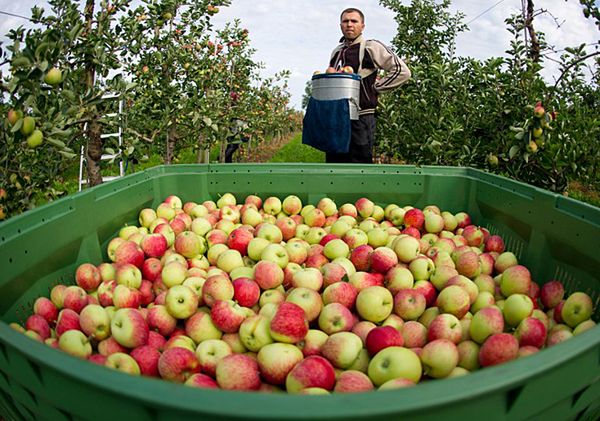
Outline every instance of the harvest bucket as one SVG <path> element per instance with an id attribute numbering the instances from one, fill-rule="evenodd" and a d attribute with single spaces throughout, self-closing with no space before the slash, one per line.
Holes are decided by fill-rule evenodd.
<path id="1" fill-rule="evenodd" d="M 354 120 L 358 120 L 360 85 L 360 76 L 356 74 L 342 73 L 331 73 L 329 74 L 317 74 L 312 77 L 312 97 L 317 100 L 328 100 L 349 99 L 349 105 L 350 119 Z"/>

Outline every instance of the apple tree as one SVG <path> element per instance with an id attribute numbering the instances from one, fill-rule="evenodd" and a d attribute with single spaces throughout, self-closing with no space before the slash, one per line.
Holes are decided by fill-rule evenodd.
<path id="1" fill-rule="evenodd" d="M 82 145 L 86 147 L 88 175 L 91 184 L 101 183 L 100 162 L 102 151 L 101 125 L 98 107 L 104 92 L 125 90 L 126 85 L 118 70 L 120 66 L 117 54 L 122 47 L 116 32 L 114 16 L 128 7 L 130 0 L 118 0 L 110 4 L 103 1 L 97 11 L 93 0 L 86 1 L 82 9 L 80 2 L 69 0 L 50 0 L 51 14 L 38 7 L 33 7 L 30 21 L 33 26 L 28 29 L 21 27 L 11 30 L 7 36 L 12 43 L 6 47 L 8 54 L 6 58 L 10 73 L 3 78 L 2 92 L 12 113 L 8 117 L 9 130 L 3 131 L 2 140 L 2 182 L 10 193 L 13 213 L 35 206 L 37 201 L 49 200 L 64 193 L 51 187 L 68 165 L 73 165 Z"/>
<path id="2" fill-rule="evenodd" d="M 382 0 L 381 3 L 395 12 L 399 33 L 392 43 L 400 55 L 406 58 L 413 75 L 412 79 L 399 90 L 382 97 L 381 118 L 378 127 L 376 151 L 387 157 L 413 164 L 431 164 L 469 166 L 483 168 L 556 191 L 565 191 L 569 179 L 598 180 L 598 151 L 596 141 L 598 134 L 596 122 L 598 69 L 597 64 L 590 84 L 583 75 L 585 59 L 591 58 L 593 54 L 585 54 L 583 46 L 567 49 L 561 59 L 563 74 L 554 86 L 549 86 L 540 73 L 543 68 L 542 54 L 550 49 L 540 31 L 536 33 L 536 55 L 532 45 L 523 41 L 523 30 L 532 28 L 532 22 L 519 14 L 506 19 L 507 28 L 513 36 L 507 57 L 491 57 L 483 61 L 454 55 L 454 43 L 458 33 L 465 30 L 460 13 L 453 15 L 448 12 L 450 1 L 413 0 L 409 7 L 396 0 Z"/>
<path id="3" fill-rule="evenodd" d="M 130 94 L 134 104 L 128 111 L 130 133 L 147 140 L 151 148 L 162 147 L 164 163 L 172 163 L 178 150 L 190 147 L 197 148 L 199 159 L 204 157 L 203 151 L 208 150 L 220 138 L 225 138 L 228 130 L 228 115 L 235 98 L 243 97 L 243 91 L 247 89 L 256 65 L 251 58 L 253 51 L 249 45 L 248 31 L 240 27 L 239 22 L 235 22 L 218 31 L 212 31 L 211 16 L 218 12 L 218 6 L 229 2 L 203 2 L 192 4 L 180 2 L 162 3 L 160 7 L 153 3 L 148 3 L 132 12 L 123 23 L 129 28 L 131 52 L 126 58 L 130 71 L 138 82 L 135 90 Z"/>

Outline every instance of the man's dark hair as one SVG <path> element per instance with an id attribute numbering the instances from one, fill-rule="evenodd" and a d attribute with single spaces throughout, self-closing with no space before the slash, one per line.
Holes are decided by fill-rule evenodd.
<path id="1" fill-rule="evenodd" d="M 362 11 L 356 8 L 345 8 L 347 9 L 343 10 L 340 16 L 340 21 L 344 13 L 350 13 L 354 12 L 359 14 L 361 18 L 362 23 L 364 23 L 364 15 Z"/>

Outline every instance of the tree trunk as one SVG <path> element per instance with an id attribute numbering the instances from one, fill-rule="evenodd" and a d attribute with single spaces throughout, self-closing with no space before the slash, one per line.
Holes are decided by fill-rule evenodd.
<path id="1" fill-rule="evenodd" d="M 196 161 L 199 164 L 205 164 L 209 163 L 210 157 L 210 148 L 206 148 L 204 144 L 204 137 L 202 133 L 200 133 L 198 139 L 198 149 Z"/>
<path id="2" fill-rule="evenodd" d="M 220 163 L 224 163 L 225 162 L 225 158 L 227 145 L 227 140 L 224 140 L 220 142 L 220 146 L 219 161 Z"/>
<path id="3" fill-rule="evenodd" d="M 527 12 L 525 20 L 525 26 L 527 30 L 531 40 L 531 45 L 529 54 L 531 59 L 536 63 L 538 63 L 540 59 L 540 45 L 535 31 L 533 26 L 534 12 L 534 7 L 533 0 L 527 0 Z"/>
<path id="4" fill-rule="evenodd" d="M 88 178 L 90 187 L 102 184 L 102 179 L 100 163 L 101 162 L 102 150 L 101 128 L 98 122 L 98 117 L 95 105 L 90 112 L 86 133 L 87 140 L 86 159 Z M 92 56 L 88 55 L 85 59 L 85 84 L 89 92 L 93 90 L 95 79 L 95 67 Z M 91 35 L 94 16 L 94 0 L 87 0 L 84 13 L 86 23 L 85 36 L 88 37 Z"/>
<path id="5" fill-rule="evenodd" d="M 165 164 L 168 165 L 172 164 L 174 153 L 176 139 L 177 135 L 177 131 L 176 127 L 173 123 L 169 128 L 167 132 L 166 147 Z"/>
<path id="6" fill-rule="evenodd" d="M 100 164 L 102 155 L 102 149 L 101 128 L 98 122 L 98 118 L 95 114 L 88 124 L 87 132 L 86 134 L 88 139 L 86 153 L 86 158 L 88 178 L 90 186 L 95 186 L 103 183 Z"/>

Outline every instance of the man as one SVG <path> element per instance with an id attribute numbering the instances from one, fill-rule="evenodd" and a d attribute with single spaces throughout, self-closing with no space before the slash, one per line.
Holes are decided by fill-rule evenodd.
<path id="1" fill-rule="evenodd" d="M 362 35 L 365 25 L 363 12 L 354 8 L 347 8 L 341 13 L 340 26 L 343 35 L 338 46 L 333 50 L 330 61 L 330 67 L 341 69 L 346 66 L 351 66 L 355 72 L 361 76 L 361 84 L 359 104 L 359 120 L 351 120 L 351 136 L 349 153 L 326 153 L 326 159 L 327 163 L 373 163 L 373 145 L 376 125 L 375 112 L 378 102 L 378 94 L 394 90 L 409 79 L 411 74 L 405 63 L 385 45 L 376 40 L 365 40 Z M 386 72 L 382 78 L 378 79 L 378 73 L 380 69 Z"/>

